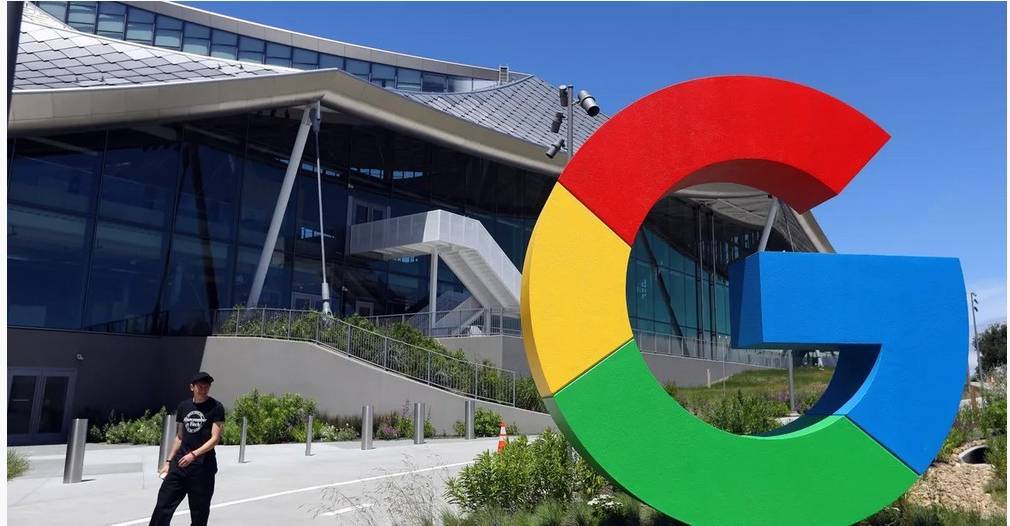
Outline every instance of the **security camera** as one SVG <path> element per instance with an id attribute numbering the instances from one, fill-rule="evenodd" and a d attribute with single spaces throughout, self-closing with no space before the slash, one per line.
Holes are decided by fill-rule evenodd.
<path id="1" fill-rule="evenodd" d="M 567 107 L 569 104 L 569 87 L 566 85 L 560 85 L 559 88 L 559 99 L 561 107 Z"/>
<path id="2" fill-rule="evenodd" d="M 553 159 L 561 149 L 565 147 L 565 142 L 563 138 L 558 138 L 554 143 L 549 146 L 545 152 L 547 157 Z"/>
<path id="3" fill-rule="evenodd" d="M 564 115 L 563 112 L 556 112 L 550 128 L 552 133 L 558 133 L 560 129 L 562 123 L 564 119 Z"/>
<path id="4" fill-rule="evenodd" d="M 593 96 L 586 90 L 581 90 L 578 94 L 579 103 L 589 116 L 595 116 L 601 111 Z"/>

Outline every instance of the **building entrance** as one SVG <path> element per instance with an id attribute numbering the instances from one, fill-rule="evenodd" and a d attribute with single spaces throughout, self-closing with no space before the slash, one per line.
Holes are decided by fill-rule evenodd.
<path id="1" fill-rule="evenodd" d="M 76 371 L 71 369 L 23 368 L 10 368 L 7 375 L 8 403 L 7 425 L 8 435 L 8 445 L 48 443 L 61 442 L 65 440 L 71 414 Z"/>

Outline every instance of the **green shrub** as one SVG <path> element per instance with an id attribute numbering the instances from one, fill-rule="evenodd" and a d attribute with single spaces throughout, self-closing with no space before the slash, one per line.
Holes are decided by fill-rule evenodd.
<path id="1" fill-rule="evenodd" d="M 769 400 L 761 396 L 745 394 L 738 390 L 735 395 L 721 399 L 716 403 L 701 409 L 699 416 L 708 423 L 725 431 L 737 434 L 757 434 L 766 432 L 776 429 L 779 425 L 775 418 L 785 416 L 788 412 L 788 408 L 785 404 Z"/>
<path id="2" fill-rule="evenodd" d="M 966 511 L 936 506 L 925 507 L 911 504 L 902 498 L 874 515 L 858 523 L 863 526 L 1002 526 L 1006 525 L 1006 515 L 994 515 L 984 516 L 976 511 Z"/>
<path id="3" fill-rule="evenodd" d="M 516 379 L 516 396 L 515 405 L 520 408 L 545 413 L 547 410 L 532 378 L 523 376 Z"/>
<path id="4" fill-rule="evenodd" d="M 464 421 L 458 420 L 453 423 L 453 428 L 455 436 L 460 437 L 465 437 L 465 426 Z"/>
<path id="5" fill-rule="evenodd" d="M 103 431 L 105 440 L 110 443 L 121 443 L 155 445 L 159 445 L 161 441 L 163 420 L 168 411 L 163 406 L 159 411 L 153 414 L 146 410 L 144 415 L 134 420 L 121 420 L 117 422 L 107 424 Z"/>
<path id="6" fill-rule="evenodd" d="M 479 407 L 475 409 L 474 430 L 475 436 L 479 437 L 498 436 L 500 432 L 500 425 L 502 421 L 502 417 L 499 413 Z"/>
<path id="7" fill-rule="evenodd" d="M 94 424 L 89 426 L 87 440 L 87 442 L 92 443 L 98 443 L 105 442 L 106 440 L 105 434 L 103 426 L 101 426 Z"/>
<path id="8" fill-rule="evenodd" d="M 23 474 L 28 470 L 29 465 L 29 461 L 13 450 L 13 449 L 7 448 L 7 480 L 10 480 Z"/>
<path id="9" fill-rule="evenodd" d="M 569 502 L 575 496 L 592 496 L 604 486 L 604 480 L 598 475 L 580 458 L 573 454 L 562 436 L 548 429 L 534 442 L 529 442 L 524 435 L 510 441 L 501 453 L 485 452 L 478 456 L 473 464 L 463 468 L 458 477 L 447 481 L 446 497 L 450 502 L 469 512 L 485 508 L 496 508 L 511 512 L 522 510 L 531 511 L 540 504 L 551 500 Z"/>
<path id="10" fill-rule="evenodd" d="M 950 430 L 936 457 L 938 460 L 946 460 L 958 448 L 969 441 L 981 437 L 981 433 L 977 426 L 979 419 L 979 411 L 971 409 L 970 405 L 960 409 Z"/>
<path id="11" fill-rule="evenodd" d="M 1006 435 L 997 435 L 987 440 L 986 462 L 993 466 L 994 472 L 991 480 L 986 487 L 986 491 L 991 493 L 997 498 L 1005 502 L 1007 486 L 1007 439 Z"/>
<path id="12" fill-rule="evenodd" d="M 223 438 L 226 444 L 238 444 L 242 418 L 248 418 L 247 444 L 268 444 L 286 442 L 295 440 L 295 430 L 300 428 L 301 438 L 304 442 L 305 419 L 311 414 L 315 414 L 315 400 L 303 398 L 300 394 L 287 393 L 280 396 L 273 394 L 261 394 L 257 389 L 236 399 L 234 408 L 227 413 Z"/>
<path id="13" fill-rule="evenodd" d="M 400 438 L 400 435 L 397 429 L 393 427 L 388 424 L 381 424 L 378 429 L 374 434 L 375 438 L 383 440 L 392 440 Z"/>

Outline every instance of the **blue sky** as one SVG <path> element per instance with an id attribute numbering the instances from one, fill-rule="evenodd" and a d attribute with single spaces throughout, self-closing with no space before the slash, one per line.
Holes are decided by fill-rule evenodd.
<path id="1" fill-rule="evenodd" d="M 631 4 L 529 3 L 299 3 L 291 4 L 206 2 L 195 7 L 275 26 L 378 48 L 491 67 L 507 63 L 513 70 L 536 74 L 556 84 L 572 82 L 593 92 L 607 113 L 613 113 L 659 88 L 693 78 L 729 74 L 760 74 L 791 80 L 825 91 L 870 116 L 893 138 L 839 197 L 815 209 L 816 216 L 838 252 L 960 257 L 968 288 L 976 291 L 983 301 L 978 324 L 1006 317 L 1006 48 L 1006 6 L 1000 3 L 721 3 Z"/>

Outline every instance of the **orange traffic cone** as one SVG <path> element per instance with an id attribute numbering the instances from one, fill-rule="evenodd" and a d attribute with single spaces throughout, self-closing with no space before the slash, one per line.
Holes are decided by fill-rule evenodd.
<path id="1" fill-rule="evenodd" d="M 507 441 L 506 425 L 504 421 L 500 421 L 500 431 L 498 444 L 497 449 L 498 454 L 505 448 Z"/>

